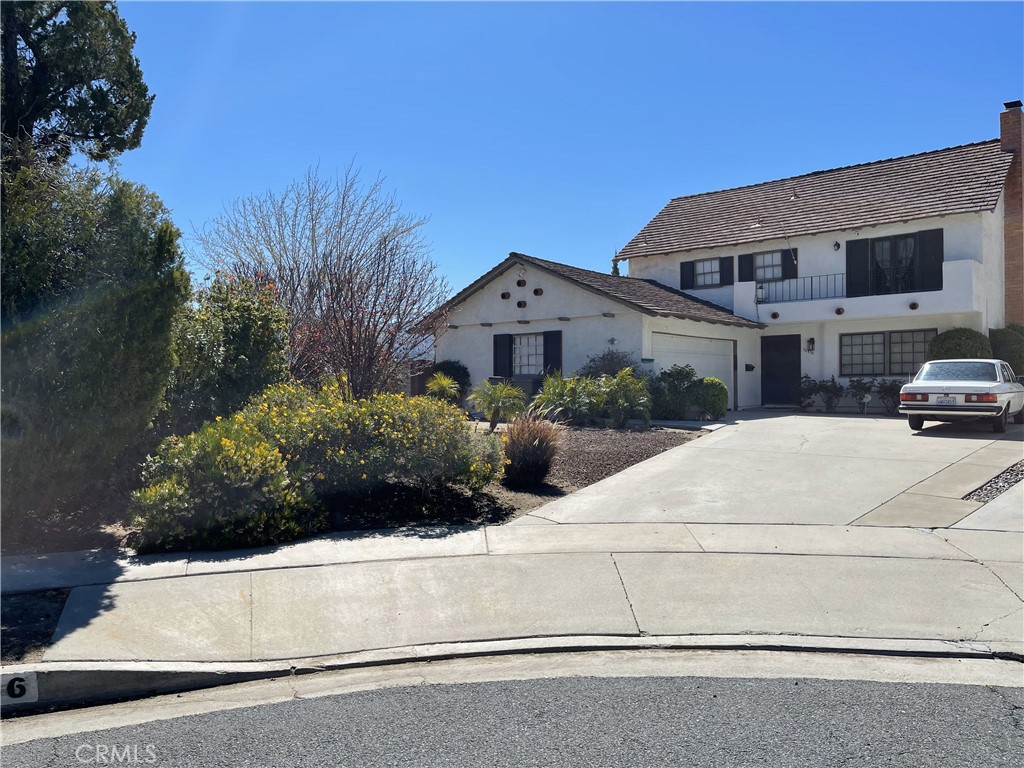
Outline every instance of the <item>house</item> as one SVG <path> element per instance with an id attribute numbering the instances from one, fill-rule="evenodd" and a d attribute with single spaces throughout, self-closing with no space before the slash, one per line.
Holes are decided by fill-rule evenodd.
<path id="1" fill-rule="evenodd" d="M 616 256 L 628 265 L 629 277 L 608 275 L 515 253 L 452 298 L 433 319 L 436 359 L 459 359 L 469 367 L 474 383 L 491 377 L 516 378 L 532 389 L 546 370 L 576 371 L 589 357 L 613 347 L 634 355 L 655 370 L 689 363 L 703 376 L 717 376 L 729 386 L 731 409 L 793 402 L 799 378 L 911 377 L 924 360 L 929 339 L 955 326 L 984 331 L 1024 321 L 1024 206 L 1022 190 L 1022 102 L 1013 101 L 1000 114 L 1001 136 L 997 139 L 671 200 Z"/>

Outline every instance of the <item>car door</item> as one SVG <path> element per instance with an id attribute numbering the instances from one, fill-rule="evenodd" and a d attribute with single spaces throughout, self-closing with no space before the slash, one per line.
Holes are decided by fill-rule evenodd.
<path id="1" fill-rule="evenodd" d="M 1014 373 L 1007 363 L 1001 363 L 1001 367 L 1004 380 L 1011 395 L 1011 401 L 1009 409 L 1010 413 L 1014 414 L 1024 408 L 1024 385 L 1018 382 Z"/>

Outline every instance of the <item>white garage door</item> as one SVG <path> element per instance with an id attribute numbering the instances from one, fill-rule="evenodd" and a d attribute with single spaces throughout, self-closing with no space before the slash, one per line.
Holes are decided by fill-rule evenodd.
<path id="1" fill-rule="evenodd" d="M 729 389 L 730 408 L 735 408 L 733 373 L 733 345 L 731 341 L 662 333 L 653 333 L 652 345 L 655 364 L 658 368 L 667 369 L 675 365 L 691 365 L 700 377 L 714 377 L 723 381 Z"/>

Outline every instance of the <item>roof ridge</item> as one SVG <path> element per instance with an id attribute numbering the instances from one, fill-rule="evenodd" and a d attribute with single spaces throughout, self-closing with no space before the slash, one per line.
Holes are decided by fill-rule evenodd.
<path id="1" fill-rule="evenodd" d="M 644 278 L 635 277 L 628 275 L 616 275 L 609 273 L 601 272 L 561 262 L 557 262 L 517 252 L 510 252 L 508 256 L 514 258 L 518 257 L 537 262 L 541 264 L 552 264 L 560 267 L 564 267 L 583 272 L 603 278 L 638 281 L 648 283 L 653 283 L 662 288 L 667 288 L 671 291 L 675 290 L 662 283 Z M 688 298 L 695 298 L 689 294 L 681 293 Z"/>
<path id="2" fill-rule="evenodd" d="M 872 166 L 945 152 L 1001 142 L 999 138 L 966 143 L 938 149 L 841 166 L 809 172 L 802 174 L 732 187 L 673 197 L 669 201 L 668 205 L 681 200 L 687 200 L 729 192 L 752 189 L 766 185 L 799 180 L 823 174 Z"/>

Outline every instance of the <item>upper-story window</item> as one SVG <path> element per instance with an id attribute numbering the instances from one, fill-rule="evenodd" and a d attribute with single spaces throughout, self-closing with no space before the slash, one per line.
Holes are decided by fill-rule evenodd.
<path id="1" fill-rule="evenodd" d="M 739 282 L 755 281 L 760 284 L 793 279 L 798 276 L 797 259 L 797 249 L 793 248 L 750 254 L 743 254 L 738 257 Z"/>
<path id="2" fill-rule="evenodd" d="M 943 230 L 937 229 L 885 237 L 848 241 L 846 245 L 846 296 L 851 297 L 942 290 Z"/>
<path id="3" fill-rule="evenodd" d="M 699 288 L 734 285 L 733 256 L 725 257 L 692 261 L 685 261 L 680 263 L 680 289 L 685 290 Z"/>
<path id="4" fill-rule="evenodd" d="M 717 286 L 721 284 L 720 265 L 720 259 L 712 259 L 702 260 L 695 262 L 695 288 Z"/>
<path id="5" fill-rule="evenodd" d="M 754 254 L 754 275 L 755 281 L 760 282 L 779 280 L 783 279 L 782 255 L 782 251 L 771 252 Z"/>

